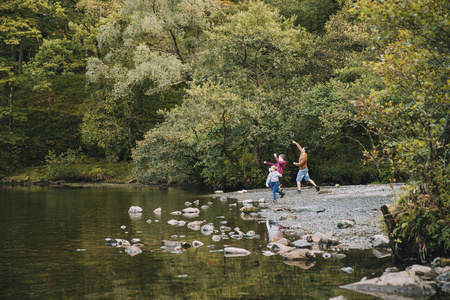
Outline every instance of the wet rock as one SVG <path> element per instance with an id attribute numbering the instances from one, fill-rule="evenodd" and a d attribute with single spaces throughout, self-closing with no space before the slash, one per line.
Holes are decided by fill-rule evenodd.
<path id="1" fill-rule="evenodd" d="M 231 257 L 246 256 L 251 254 L 251 252 L 247 250 L 242 248 L 230 247 L 225 247 L 223 251 L 225 257 Z"/>
<path id="2" fill-rule="evenodd" d="M 242 236 L 245 238 L 249 238 L 251 239 L 255 238 L 259 238 L 259 237 L 258 233 L 257 235 L 255 231 L 251 230 L 249 231 Z"/>
<path id="3" fill-rule="evenodd" d="M 146 221 L 148 224 L 152 223 L 152 221 L 153 220 L 149 219 Z"/>
<path id="4" fill-rule="evenodd" d="M 200 212 L 201 211 L 197 208 L 193 208 L 189 207 L 182 210 L 183 215 L 184 214 L 199 214 Z"/>
<path id="5" fill-rule="evenodd" d="M 392 254 L 390 250 L 391 249 L 385 249 L 379 248 L 377 249 L 372 249 L 372 252 L 374 256 L 380 259 L 383 258 L 391 256 Z"/>
<path id="6" fill-rule="evenodd" d="M 153 211 L 155 214 L 161 214 L 161 208 L 158 208 Z"/>
<path id="7" fill-rule="evenodd" d="M 265 203 L 259 203 L 258 206 L 260 209 L 265 209 L 269 207 L 269 204 Z"/>
<path id="8" fill-rule="evenodd" d="M 318 243 L 320 248 L 327 248 L 331 246 L 335 246 L 339 244 L 339 240 L 330 238 L 324 237 L 320 239 L 319 243 Z"/>
<path id="9" fill-rule="evenodd" d="M 197 240 L 196 240 L 192 242 L 192 246 L 195 248 L 197 248 L 204 245 L 205 244 Z"/>
<path id="10" fill-rule="evenodd" d="M 313 245 L 309 242 L 305 240 L 301 239 L 299 240 L 297 240 L 292 243 L 293 246 L 297 248 L 311 248 L 312 246 Z"/>
<path id="11" fill-rule="evenodd" d="M 139 238 L 138 238 L 134 238 L 130 241 L 134 244 L 141 241 L 140 240 Z"/>
<path id="12" fill-rule="evenodd" d="M 200 230 L 202 222 L 200 221 L 194 221 L 187 224 L 188 229 L 189 228 L 193 230 Z"/>
<path id="13" fill-rule="evenodd" d="M 302 260 L 311 261 L 316 259 L 316 258 L 315 254 L 311 251 L 307 249 L 296 249 L 296 248 L 291 251 L 283 252 L 279 254 L 286 260 Z"/>
<path id="14" fill-rule="evenodd" d="M 450 293 L 450 283 L 445 283 L 442 287 L 442 289 L 441 290 L 445 293 Z"/>
<path id="15" fill-rule="evenodd" d="M 187 201 L 183 204 L 187 207 L 188 207 L 192 205 L 192 203 L 188 201 Z"/>
<path id="16" fill-rule="evenodd" d="M 446 273 L 441 274 L 436 277 L 436 280 L 440 282 L 450 282 L 450 272 L 446 272 Z"/>
<path id="17" fill-rule="evenodd" d="M 188 249 L 192 246 L 189 243 L 181 241 L 180 241 L 162 240 L 162 247 L 169 248 L 179 248 Z"/>
<path id="18" fill-rule="evenodd" d="M 350 228 L 355 226 L 355 220 L 351 219 L 347 219 L 349 220 L 345 220 L 339 221 L 337 226 L 339 229 Z"/>
<path id="19" fill-rule="evenodd" d="M 210 207 L 207 205 L 202 205 L 201 208 L 202 210 L 206 210 Z"/>
<path id="20" fill-rule="evenodd" d="M 129 214 L 138 213 L 143 213 L 143 209 L 141 207 L 137 206 L 131 206 L 128 211 Z"/>
<path id="21" fill-rule="evenodd" d="M 353 273 L 354 271 L 355 270 L 351 267 L 345 267 L 341 268 L 341 270 L 347 273 Z"/>
<path id="22" fill-rule="evenodd" d="M 218 199 L 221 201 L 227 201 L 228 198 L 225 196 L 223 196 Z"/>
<path id="23" fill-rule="evenodd" d="M 287 252 L 289 252 L 295 249 L 294 247 L 283 245 L 285 244 L 271 243 L 268 246 L 272 251 L 281 254 Z"/>
<path id="24" fill-rule="evenodd" d="M 213 235 L 212 238 L 213 241 L 218 242 L 223 239 L 227 239 L 229 237 L 225 235 Z"/>
<path id="25" fill-rule="evenodd" d="M 433 270 L 431 267 L 415 264 L 406 268 L 407 271 L 411 270 L 415 272 L 417 276 L 425 276 L 432 277 L 433 275 Z"/>
<path id="26" fill-rule="evenodd" d="M 199 205 L 200 201 L 199 200 L 195 200 L 193 203 L 196 205 Z"/>
<path id="27" fill-rule="evenodd" d="M 177 220 L 171 219 L 173 220 L 169 220 L 168 223 L 170 225 L 175 225 L 173 226 L 178 225 L 178 220 Z"/>
<path id="28" fill-rule="evenodd" d="M 327 300 L 346 300 L 348 299 L 341 295 L 336 297 L 330 298 Z"/>
<path id="29" fill-rule="evenodd" d="M 142 253 L 142 249 L 140 247 L 141 243 L 140 245 L 132 245 L 126 248 L 125 251 L 126 252 L 131 256 L 134 256 L 138 254 Z"/>
<path id="30" fill-rule="evenodd" d="M 328 236 L 322 233 L 318 232 L 317 232 L 312 235 L 308 235 L 306 238 L 308 242 L 313 242 L 318 243 L 323 239 L 328 239 Z"/>
<path id="31" fill-rule="evenodd" d="M 296 220 L 297 218 L 298 217 L 292 214 L 285 214 L 280 217 L 280 221 L 291 219 Z"/>
<path id="32" fill-rule="evenodd" d="M 275 212 L 282 211 L 291 211 L 291 208 L 289 206 L 283 205 L 281 206 L 277 206 L 273 208 L 274 213 Z"/>
<path id="33" fill-rule="evenodd" d="M 183 213 L 180 211 L 175 211 L 170 213 L 172 215 L 180 215 Z"/>
<path id="34" fill-rule="evenodd" d="M 227 226 L 223 226 L 223 224 L 220 228 L 220 231 L 224 232 L 229 231 L 231 231 L 231 228 Z"/>
<path id="35" fill-rule="evenodd" d="M 292 246 L 292 245 L 291 241 L 285 238 L 282 238 L 275 243 L 280 244 L 282 244 L 286 246 Z"/>
<path id="36" fill-rule="evenodd" d="M 245 206 L 241 208 L 240 211 L 246 214 L 248 214 L 253 213 L 258 211 L 258 208 L 257 208 L 253 206 Z"/>
<path id="37" fill-rule="evenodd" d="M 116 245 L 114 246 L 119 247 L 126 247 L 124 248 L 131 246 L 130 242 L 128 240 L 122 239 L 115 239 Z"/>
<path id="38" fill-rule="evenodd" d="M 340 259 L 346 258 L 346 255 L 342 253 L 334 253 L 331 255 L 333 258 Z"/>
<path id="39" fill-rule="evenodd" d="M 247 193 L 247 190 L 244 189 L 244 190 L 237 191 L 237 193 L 242 194 Z"/>
<path id="40" fill-rule="evenodd" d="M 201 232 L 205 235 L 209 235 L 213 233 L 215 228 L 214 227 L 212 224 L 206 224 L 201 227 Z"/>
<path id="41" fill-rule="evenodd" d="M 215 193 L 218 194 L 225 193 L 221 190 L 216 190 Z"/>
<path id="42" fill-rule="evenodd" d="M 387 236 L 381 235 L 376 235 L 371 239 L 372 247 L 377 248 L 389 248 L 389 239 Z"/>
<path id="43" fill-rule="evenodd" d="M 262 250 L 262 255 L 265 256 L 270 256 L 277 255 L 277 254 L 271 251 L 265 250 L 263 252 Z"/>
<path id="44" fill-rule="evenodd" d="M 432 267 L 434 268 L 438 267 L 442 267 L 442 259 L 440 257 L 436 257 L 431 264 Z"/>
<path id="45" fill-rule="evenodd" d="M 379 277 L 342 286 L 342 288 L 353 290 L 361 292 L 382 298 L 391 297 L 410 297 L 412 298 L 429 297 L 435 294 L 436 292 L 430 282 L 422 280 L 419 276 L 417 276 L 414 270 L 405 271 L 394 273 L 388 273 Z"/>
<path id="46" fill-rule="evenodd" d="M 168 223 L 169 225 L 178 226 L 184 226 L 186 223 L 186 221 L 181 220 L 177 220 L 171 219 L 173 220 L 169 220 Z"/>

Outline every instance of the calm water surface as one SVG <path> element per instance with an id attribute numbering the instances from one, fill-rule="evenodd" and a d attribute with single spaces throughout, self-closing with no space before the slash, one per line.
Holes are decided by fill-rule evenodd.
<path id="1" fill-rule="evenodd" d="M 390 258 L 377 259 L 370 251 L 347 251 L 344 259 L 326 259 L 319 255 L 314 265 L 298 265 L 285 263 L 279 255 L 266 257 L 262 253 L 267 249 L 268 235 L 264 220 L 244 220 L 238 209 L 242 206 L 233 199 L 222 201 L 217 197 L 206 197 L 204 193 L 173 188 L 131 187 L 32 187 L 0 187 L 0 299 L 325 299 L 342 295 L 349 299 L 380 299 L 375 297 L 343 289 L 338 286 L 358 281 L 364 277 L 373 278 L 381 275 L 386 267 L 392 266 Z M 189 221 L 198 220 L 213 224 L 217 230 L 226 221 L 230 228 L 239 227 L 243 233 L 253 229 L 261 237 L 254 239 L 230 239 L 214 242 L 211 235 L 203 234 L 201 230 L 192 230 L 184 226 L 173 226 L 166 223 L 172 219 Z M 139 239 L 144 246 L 141 253 L 132 257 L 121 248 L 106 245 L 106 238 Z M 193 218 L 171 215 L 170 212 L 183 210 L 185 201 L 200 200 L 200 206 L 212 202 L 208 209 L 202 210 L 199 217 Z M 171 252 L 161 248 L 162 240 L 184 241 L 190 243 L 197 239 L 205 245 L 182 252 Z M 244 257 L 225 257 L 221 251 L 226 246 L 238 247 L 248 249 L 252 254 Z M 133 205 L 141 206 L 145 212 L 139 217 L 129 216 L 128 209 Z M 348 273 L 341 271 L 341 267 L 352 267 L 356 272 Z M 159 207 L 163 209 L 160 217 L 152 212 Z"/>

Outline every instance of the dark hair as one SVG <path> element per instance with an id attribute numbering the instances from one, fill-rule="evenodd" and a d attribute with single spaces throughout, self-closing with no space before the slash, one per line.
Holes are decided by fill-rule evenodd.
<path id="1" fill-rule="evenodd" d="M 308 147 L 303 147 L 303 148 L 305 151 L 306 154 L 308 151 Z"/>

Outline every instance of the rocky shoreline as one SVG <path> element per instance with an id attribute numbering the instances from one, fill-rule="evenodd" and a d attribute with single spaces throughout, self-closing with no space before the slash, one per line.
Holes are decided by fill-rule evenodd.
<path id="1" fill-rule="evenodd" d="M 268 246 L 271 251 L 267 251 L 268 255 L 280 254 L 286 260 L 294 263 L 298 266 L 306 269 L 313 265 L 317 253 L 322 253 L 323 257 L 345 255 L 339 253 L 340 249 L 372 249 L 373 253 L 379 253 L 380 257 L 390 256 L 387 236 L 383 236 L 385 227 L 382 213 L 380 209 L 381 205 L 389 205 L 395 202 L 397 197 L 403 193 L 407 185 L 401 184 L 389 185 L 376 184 L 370 185 L 324 187 L 318 192 L 312 187 L 302 188 L 302 193 L 298 193 L 296 188 L 284 188 L 285 196 L 274 201 L 270 189 L 264 189 L 227 193 L 215 192 L 222 198 L 233 198 L 244 204 L 241 209 L 244 215 L 254 215 L 260 218 L 264 218 L 270 224 L 282 225 L 285 237 L 270 241 Z M 386 299 L 426 299 L 432 297 L 439 299 L 450 299 L 450 260 L 446 258 L 435 258 L 431 265 L 412 265 L 403 270 L 392 267 L 386 269 L 382 276 L 370 279 L 364 277 L 360 281 L 345 285 L 340 287 Z M 342 295 L 329 300 L 346 300 Z M 329 252 L 331 246 L 337 252 L 324 253 L 323 249 Z M 341 268 L 345 272 L 353 272 L 352 268 Z M 290 235 L 294 241 L 289 241 Z"/>
<path id="2" fill-rule="evenodd" d="M 302 193 L 298 193 L 296 188 L 284 188 L 283 190 L 286 194 L 282 199 L 279 195 L 277 201 L 273 201 L 272 193 L 269 188 L 216 194 L 218 196 L 237 199 L 239 201 L 249 201 L 263 202 L 259 207 L 259 216 L 278 223 L 283 226 L 286 235 L 294 235 L 301 236 L 321 233 L 338 240 L 340 248 L 355 249 L 372 249 L 372 238 L 376 235 L 384 234 L 384 224 L 380 207 L 386 204 L 392 204 L 396 195 L 402 194 L 405 184 L 396 184 L 392 186 L 385 184 L 374 184 L 372 185 L 361 185 L 322 187 L 318 193 L 312 186 L 302 187 Z"/>

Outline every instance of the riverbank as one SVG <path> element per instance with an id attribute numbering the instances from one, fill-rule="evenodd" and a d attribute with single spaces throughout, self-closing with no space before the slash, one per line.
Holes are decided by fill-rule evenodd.
<path id="1" fill-rule="evenodd" d="M 251 200 L 256 201 L 264 198 L 264 203 L 259 212 L 260 217 L 277 222 L 283 226 L 286 236 L 293 235 L 303 236 L 319 232 L 338 240 L 341 248 L 352 249 L 368 249 L 372 248 L 371 240 L 373 236 L 384 233 L 384 224 L 380 207 L 385 204 L 392 204 L 396 196 L 404 191 L 405 184 L 396 184 L 391 187 L 387 184 L 374 184 L 372 185 L 362 185 L 322 187 L 318 193 L 313 187 L 302 187 L 302 193 L 297 193 L 297 188 L 287 188 L 283 189 L 286 195 L 274 203 L 271 191 L 267 188 L 263 189 L 249 190 L 244 193 L 240 192 L 220 193 L 215 196 L 233 198 L 240 201 Z M 354 221 L 354 227 L 338 228 L 348 220 Z"/>

